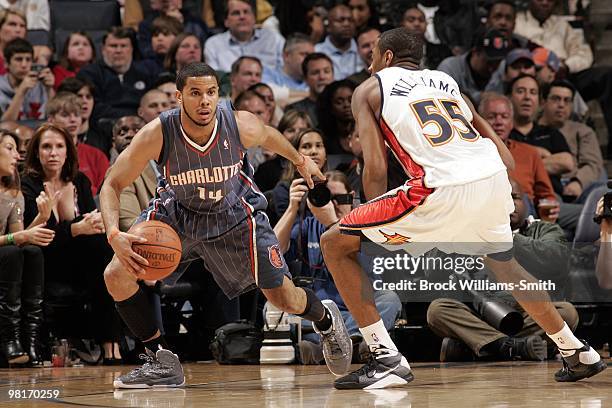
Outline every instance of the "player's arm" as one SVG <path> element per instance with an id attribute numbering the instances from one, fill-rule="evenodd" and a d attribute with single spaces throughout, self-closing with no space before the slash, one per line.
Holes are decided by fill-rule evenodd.
<path id="1" fill-rule="evenodd" d="M 120 195 L 122 190 L 133 182 L 142 172 L 150 160 L 157 160 L 161 152 L 163 141 L 160 119 L 155 119 L 140 130 L 135 136 L 130 144 L 117 158 L 110 170 L 100 192 L 100 201 L 101 211 L 109 242 L 122 264 L 131 272 L 139 272 L 143 270 L 134 260 L 146 265 L 147 261 L 132 251 L 131 245 L 133 241 L 142 239 L 130 234 L 119 232 Z"/>
<path id="2" fill-rule="evenodd" d="M 236 117 L 242 144 L 247 148 L 261 146 L 284 157 L 293 163 L 298 171 L 304 178 L 310 188 L 315 187 L 311 176 L 316 176 L 322 180 L 326 178 L 320 171 L 318 167 L 310 158 L 300 154 L 282 134 L 276 129 L 266 125 L 256 116 L 250 112 L 242 111 L 236 111 Z"/>
<path id="3" fill-rule="evenodd" d="M 471 110 L 473 116 L 472 123 L 475 128 L 480 134 L 480 135 L 489 139 L 494 143 L 502 160 L 509 172 L 515 169 L 515 162 L 510 151 L 502 140 L 495 132 L 491 126 L 476 110 L 468 97 L 462 96 L 465 102 Z"/>
<path id="4" fill-rule="evenodd" d="M 355 120 L 360 142 L 362 146 L 364 165 L 362 176 L 362 182 L 366 199 L 370 200 L 387 192 L 387 160 L 386 149 L 381 131 L 376 118 L 375 114 L 380 108 L 380 92 L 377 79 L 372 77 L 367 80 L 354 91 L 352 98 L 352 110 Z"/>

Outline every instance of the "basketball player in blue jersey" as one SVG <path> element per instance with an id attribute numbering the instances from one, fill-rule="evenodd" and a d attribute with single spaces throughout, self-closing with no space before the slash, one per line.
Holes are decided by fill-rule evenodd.
<path id="1" fill-rule="evenodd" d="M 500 282 L 516 284 L 521 281 L 536 282 L 514 259 L 512 249 L 513 236 L 510 226 L 510 214 L 514 208 L 506 169 L 515 166 L 511 154 L 489 126 L 463 98 L 455 80 L 443 72 L 419 69 L 424 47 L 421 38 L 400 27 L 381 34 L 373 50 L 372 76 L 357 88 L 351 100 L 364 157 L 363 186 L 369 202 L 353 210 L 322 235 L 321 246 L 326 264 L 349 310 L 357 322 L 372 354 L 371 361 L 359 369 L 335 381 L 336 388 L 376 389 L 407 384 L 414 378 L 409 365 L 387 333 L 373 301 L 371 284 L 361 269 L 356 257 L 362 239 L 385 245 L 410 245 L 413 241 L 423 248 L 438 247 L 447 252 L 484 256 L 485 264 Z M 546 291 L 515 292 L 511 294 L 557 345 L 563 358 L 563 368 L 555 374 L 555 381 L 575 381 L 595 375 L 607 368 L 598 353 L 587 344 L 575 337 L 552 304 Z M 405 170 L 408 180 L 404 185 L 387 192 L 386 143 Z"/>
<path id="2" fill-rule="evenodd" d="M 119 313 L 134 335 L 143 341 L 146 348 L 145 365 L 115 379 L 114 387 L 121 388 L 177 387 L 185 384 L 183 371 L 177 356 L 170 351 L 154 322 L 151 306 L 139 283 L 139 277 L 147 261 L 132 250 L 132 242 L 144 242 L 142 238 L 118 230 L 120 192 L 134 180 L 152 159 L 157 163 L 159 184 L 156 196 L 137 221 L 156 219 L 170 224 L 181 237 L 183 251 L 181 263 L 174 274 L 166 279 L 167 283 L 175 283 L 191 260 L 201 258 L 205 266 L 228 297 L 232 298 L 258 286 L 270 302 L 283 311 L 311 320 L 316 331 L 321 334 L 325 358 L 332 373 L 339 375 L 346 373 L 351 362 L 352 344 L 337 306 L 331 301 L 320 301 L 311 289 L 295 288 L 264 210 L 267 205 L 266 199 L 252 182 L 253 170 L 245 153 L 248 148 L 261 146 L 282 156 L 293 162 L 310 187 L 314 185 L 312 177 L 325 178 L 314 162 L 296 151 L 284 136 L 249 112 L 234 110 L 229 102 L 219 102 L 219 83 L 215 71 L 204 63 L 193 63 L 181 69 L 176 80 L 179 108 L 165 112 L 141 129 L 127 149 L 120 154 L 108 175 L 100 193 L 101 208 L 109 242 L 115 254 L 104 275 L 108 290 L 114 299 Z"/>

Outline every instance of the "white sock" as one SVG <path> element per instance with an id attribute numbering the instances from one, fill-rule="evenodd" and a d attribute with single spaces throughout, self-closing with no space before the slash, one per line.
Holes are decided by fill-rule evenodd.
<path id="1" fill-rule="evenodd" d="M 577 349 L 583 347 L 584 345 L 580 340 L 576 338 L 565 322 L 563 327 L 559 332 L 552 334 L 547 334 L 555 343 L 558 347 L 560 352 L 563 357 L 568 357 L 575 354 L 575 350 L 564 351 L 560 349 Z M 585 352 L 581 352 L 578 359 L 584 364 L 593 364 L 600 360 L 600 356 L 593 348 L 589 348 L 589 350 Z"/>
<path id="2" fill-rule="evenodd" d="M 381 345 L 389 349 L 397 351 L 397 347 L 396 346 L 390 337 L 388 332 L 383 323 L 382 319 L 377 322 L 368 326 L 359 329 L 363 336 L 363 337 L 370 349 L 372 349 L 372 346 Z"/>

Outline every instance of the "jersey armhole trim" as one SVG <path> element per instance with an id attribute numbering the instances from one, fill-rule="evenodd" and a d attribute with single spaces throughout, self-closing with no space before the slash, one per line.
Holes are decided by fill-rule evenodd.
<path id="1" fill-rule="evenodd" d="M 379 87 L 380 95 L 380 102 L 379 117 L 378 119 L 382 118 L 384 103 L 384 94 L 383 90 L 382 81 L 379 75 L 378 74 L 374 74 L 374 77 L 377 79 Z"/>

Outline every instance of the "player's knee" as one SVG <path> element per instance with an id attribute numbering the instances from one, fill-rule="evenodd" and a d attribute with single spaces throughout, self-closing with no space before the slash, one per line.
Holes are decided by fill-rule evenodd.
<path id="1" fill-rule="evenodd" d="M 122 285 L 125 281 L 125 273 L 121 264 L 115 256 L 107 266 L 104 272 L 104 279 L 108 292 L 112 294 L 114 292 L 120 289 Z"/>
<path id="2" fill-rule="evenodd" d="M 320 243 L 322 252 L 326 256 L 332 256 L 342 254 L 350 254 L 359 251 L 358 238 L 348 235 L 344 235 L 340 233 L 340 229 L 335 225 L 324 233 L 321 237 Z M 355 239 L 357 243 L 355 247 Z"/>

